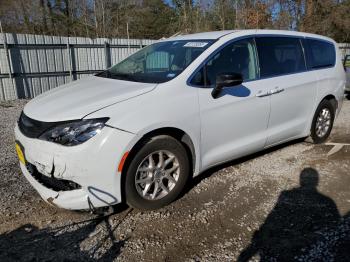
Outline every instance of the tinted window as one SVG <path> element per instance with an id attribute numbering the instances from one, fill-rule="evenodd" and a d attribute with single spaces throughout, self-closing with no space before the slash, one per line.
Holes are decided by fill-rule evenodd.
<path id="1" fill-rule="evenodd" d="M 194 76 L 191 81 L 191 85 L 192 84 L 200 86 L 204 86 L 205 85 L 204 72 L 204 67 L 202 67 Z"/>
<path id="2" fill-rule="evenodd" d="M 311 39 L 307 39 L 305 40 L 304 40 L 306 44 L 306 50 L 308 67 L 312 69 L 314 69 L 334 66 L 335 64 L 335 49 L 333 44 L 323 41 Z"/>
<path id="3" fill-rule="evenodd" d="M 257 66 L 257 62 L 255 48 L 254 43 L 252 39 L 246 39 L 231 43 L 222 49 L 211 58 L 206 64 L 193 78 L 191 82 L 193 84 L 200 85 L 204 85 L 205 82 L 207 86 L 214 86 L 216 82 L 216 76 L 222 73 L 238 73 L 242 74 L 244 80 L 252 80 L 258 78 Z"/>
<path id="4" fill-rule="evenodd" d="M 299 38 L 277 37 L 257 37 L 256 41 L 259 57 L 260 69 L 260 73 L 261 77 L 267 77 L 280 75 L 300 72 L 306 70 L 305 62 L 301 44 Z"/>

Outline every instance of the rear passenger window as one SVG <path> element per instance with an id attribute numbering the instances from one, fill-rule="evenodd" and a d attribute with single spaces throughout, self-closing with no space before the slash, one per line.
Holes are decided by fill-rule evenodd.
<path id="1" fill-rule="evenodd" d="M 335 56 L 336 58 L 334 45 L 328 42 L 312 39 L 307 39 L 305 40 L 304 40 L 306 44 L 306 53 L 308 68 L 313 69 L 318 69 L 322 68 L 331 67 L 335 65 Z"/>
<path id="2" fill-rule="evenodd" d="M 305 61 L 302 49 L 301 44 L 298 38 L 280 37 L 257 37 L 256 40 L 260 65 L 260 77 L 268 77 L 300 72 L 305 71 L 306 69 Z"/>

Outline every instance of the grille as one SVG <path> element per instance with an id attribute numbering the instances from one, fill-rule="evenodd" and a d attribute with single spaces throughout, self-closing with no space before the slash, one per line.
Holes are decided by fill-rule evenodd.
<path id="1" fill-rule="evenodd" d="M 48 188 L 57 192 L 60 191 L 69 191 L 77 189 L 80 189 L 81 187 L 80 185 L 74 182 L 69 180 L 59 179 L 53 177 L 49 177 L 42 174 L 37 170 L 35 166 L 29 163 L 27 163 L 27 169 L 34 179 L 47 188 Z"/>
<path id="2" fill-rule="evenodd" d="M 18 125 L 21 132 L 26 136 L 30 138 L 38 138 L 43 132 L 52 127 L 57 123 L 51 122 L 44 122 L 35 120 L 28 117 L 22 112 L 18 121 Z"/>

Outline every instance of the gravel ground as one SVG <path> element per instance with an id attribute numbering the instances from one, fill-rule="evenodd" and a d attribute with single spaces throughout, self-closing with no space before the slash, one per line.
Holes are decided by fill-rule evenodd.
<path id="1" fill-rule="evenodd" d="M 118 205 L 113 215 L 101 217 L 87 213 L 66 211 L 47 205 L 31 187 L 21 174 L 14 148 L 13 126 L 26 101 L 14 101 L 0 104 L 0 261 L 141 261 L 245 261 L 249 260 L 276 261 L 286 260 L 307 261 L 350 261 L 350 145 L 345 145 L 336 152 L 329 155 L 333 145 L 314 145 L 307 142 L 298 141 L 281 146 L 214 168 L 195 178 L 182 197 L 171 205 L 154 212 L 142 212 Z M 345 101 L 342 111 L 336 123 L 329 142 L 350 144 L 350 101 Z"/>

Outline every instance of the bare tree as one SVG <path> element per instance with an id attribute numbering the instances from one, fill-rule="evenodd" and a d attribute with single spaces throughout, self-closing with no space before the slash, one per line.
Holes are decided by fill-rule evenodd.
<path id="1" fill-rule="evenodd" d="M 334 38 L 339 41 L 350 41 L 350 0 L 200 0 L 174 0 L 170 1 L 158 0 L 0 0 L 0 17 L 5 31 L 10 32 L 93 37 L 122 37 L 159 38 L 179 32 L 186 33 L 216 30 L 226 30 L 240 28 L 272 28 L 298 30 L 326 35 Z"/>

